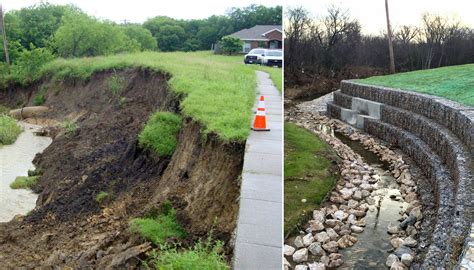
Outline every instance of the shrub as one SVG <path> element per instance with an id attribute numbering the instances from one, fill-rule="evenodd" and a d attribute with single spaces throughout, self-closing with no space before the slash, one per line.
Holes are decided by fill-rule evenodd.
<path id="1" fill-rule="evenodd" d="M 168 213 L 158 215 L 157 217 L 153 217 L 141 218 L 133 219 L 130 223 L 130 228 L 132 232 L 137 233 L 142 237 L 152 242 L 157 245 L 164 244 L 168 238 L 172 237 L 176 237 L 181 238 L 185 236 L 185 233 L 180 225 L 177 220 L 176 215 L 176 209 L 170 209 Z"/>
<path id="2" fill-rule="evenodd" d="M 33 104 L 36 106 L 43 105 L 45 103 L 46 99 L 45 95 L 48 89 L 47 88 L 45 85 L 42 85 L 38 91 L 38 93 L 34 96 L 33 100 Z"/>
<path id="3" fill-rule="evenodd" d="M 146 149 L 152 150 L 160 156 L 171 156 L 176 148 L 177 142 L 177 136 L 179 132 L 181 124 L 181 117 L 173 113 L 169 112 L 157 112 L 151 116 L 142 132 L 139 135 L 139 145 Z"/>
<path id="4" fill-rule="evenodd" d="M 35 48 L 33 47 L 29 50 L 24 49 L 18 56 L 15 62 L 12 66 L 11 71 L 13 79 L 25 85 L 26 84 L 36 80 L 41 76 L 40 71 L 44 64 L 51 62 L 54 58 L 53 54 L 48 49 L 44 48 Z"/>
<path id="5" fill-rule="evenodd" d="M 76 134 L 78 127 L 78 125 L 74 122 L 70 120 L 67 120 L 62 123 L 62 126 L 65 132 L 66 136 L 74 136 Z"/>
<path id="6" fill-rule="evenodd" d="M 4 106 L 0 105 L 0 115 L 8 115 L 8 114 L 10 110 L 9 108 Z"/>
<path id="7" fill-rule="evenodd" d="M 6 145 L 13 144 L 16 140 L 19 135 L 22 131 L 21 127 L 17 125 L 16 121 L 12 118 L 6 115 L 1 115 L 0 113 L 0 145 Z"/>
<path id="8" fill-rule="evenodd" d="M 39 176 L 18 176 L 10 185 L 11 188 L 14 189 L 30 189 L 32 186 L 36 184 L 38 177 Z"/>
<path id="9" fill-rule="evenodd" d="M 225 36 L 219 41 L 219 45 L 220 49 L 224 52 L 227 52 L 230 56 L 233 52 L 234 53 L 238 52 L 242 50 L 242 42 L 239 38 L 231 36 Z"/>
<path id="10" fill-rule="evenodd" d="M 102 191 L 96 195 L 95 201 L 99 203 L 100 204 L 106 200 L 107 198 L 108 200 L 109 194 L 107 192 L 103 191 Z"/>
<path id="11" fill-rule="evenodd" d="M 229 269 L 225 261 L 225 257 L 222 253 L 222 249 L 223 245 L 222 242 L 218 241 L 213 245 L 209 238 L 204 244 L 200 240 L 192 249 L 179 252 L 175 247 L 162 250 L 158 255 L 156 251 L 151 253 L 151 264 L 155 266 L 158 269 L 186 270 L 211 269 L 216 270 L 225 269 Z"/>

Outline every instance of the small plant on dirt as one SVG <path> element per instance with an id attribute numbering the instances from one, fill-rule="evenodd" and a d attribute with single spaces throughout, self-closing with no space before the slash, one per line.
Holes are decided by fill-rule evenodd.
<path id="1" fill-rule="evenodd" d="M 96 195 L 95 200 L 97 202 L 100 204 L 102 203 L 109 198 L 109 194 L 107 192 L 103 191 L 102 191 Z"/>
<path id="2" fill-rule="evenodd" d="M 35 106 L 39 106 L 44 104 L 46 100 L 46 99 L 45 95 L 48 89 L 47 86 L 43 85 L 39 88 L 39 89 L 37 94 L 35 95 L 33 99 L 33 103 Z"/>
<path id="3" fill-rule="evenodd" d="M 121 97 L 119 100 L 119 106 L 122 108 L 125 104 L 127 102 L 127 98 L 125 97 Z"/>
<path id="4" fill-rule="evenodd" d="M 21 127 L 17 125 L 16 121 L 12 118 L 6 115 L 1 115 L 0 113 L 0 145 L 6 145 L 13 144 L 16 140 L 19 135 L 22 131 Z"/>
<path id="5" fill-rule="evenodd" d="M 120 94 L 123 90 L 125 86 L 125 78 L 119 76 L 115 74 L 108 80 L 108 86 L 113 95 L 116 96 L 120 95 Z"/>
<path id="6" fill-rule="evenodd" d="M 142 237 L 152 242 L 157 245 L 164 245 L 169 238 L 174 237 L 180 238 L 185 237 L 185 233 L 180 224 L 178 223 L 176 215 L 176 211 L 174 208 L 170 208 L 167 212 L 163 212 L 157 216 L 153 217 L 138 218 L 134 219 L 130 222 L 130 228 L 132 232 L 137 233 Z"/>
<path id="7" fill-rule="evenodd" d="M 175 150 L 177 143 L 177 136 L 179 132 L 181 125 L 181 118 L 179 115 L 169 112 L 157 112 L 151 116 L 142 132 L 139 135 L 139 145 L 144 148 L 156 152 L 160 156 L 164 157 L 167 156 L 171 156 Z"/>
<path id="8" fill-rule="evenodd" d="M 67 120 L 62 123 L 62 128 L 64 129 L 66 136 L 74 136 L 76 133 L 78 128 L 79 128 L 77 124 L 74 122 L 70 120 Z"/>
<path id="9" fill-rule="evenodd" d="M 10 184 L 10 188 L 15 189 L 31 189 L 32 186 L 36 184 L 38 177 L 39 176 L 19 176 Z"/>
<path id="10" fill-rule="evenodd" d="M 151 259 L 148 265 L 153 266 L 157 269 L 189 270 L 208 269 L 218 270 L 223 269 L 230 269 L 227 265 L 223 252 L 223 244 L 220 240 L 213 243 L 210 236 L 205 242 L 198 241 L 192 249 L 180 251 L 175 247 L 162 249 L 158 254 L 155 250 L 151 252 Z"/>
<path id="11" fill-rule="evenodd" d="M 36 168 L 32 170 L 28 170 L 28 176 L 37 176 L 42 175 L 43 172 L 42 171 L 40 168 Z"/>

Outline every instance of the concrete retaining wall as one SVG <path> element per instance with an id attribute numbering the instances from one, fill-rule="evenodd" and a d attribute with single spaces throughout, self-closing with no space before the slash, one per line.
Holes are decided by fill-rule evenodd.
<path id="1" fill-rule="evenodd" d="M 327 105 L 327 111 L 332 117 L 344 120 L 344 116 L 352 112 L 360 115 L 361 121 L 356 121 L 355 125 L 369 133 L 378 137 L 396 146 L 412 158 L 422 170 L 427 179 L 434 188 L 437 208 L 436 221 L 428 250 L 425 256 L 423 266 L 449 267 L 451 263 L 453 254 L 459 253 L 459 247 L 466 236 L 473 220 L 474 198 L 474 181 L 472 175 L 474 170 L 473 159 L 474 151 L 473 147 L 474 139 L 474 108 L 466 106 L 441 98 L 428 95 L 381 87 L 366 85 L 344 80 L 341 84 L 341 90 L 334 93 L 334 102 Z M 357 109 L 366 106 L 373 106 L 381 102 L 378 114 Z M 420 193 L 426 192 L 419 189 Z"/>

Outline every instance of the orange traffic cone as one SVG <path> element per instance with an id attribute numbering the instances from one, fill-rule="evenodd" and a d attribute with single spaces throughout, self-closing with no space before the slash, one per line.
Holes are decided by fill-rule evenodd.
<path id="1" fill-rule="evenodd" d="M 266 116 L 265 111 L 264 96 L 261 96 L 260 99 L 257 110 L 256 115 L 254 121 L 253 127 L 251 129 L 255 131 L 269 131 L 271 130 L 266 127 Z"/>

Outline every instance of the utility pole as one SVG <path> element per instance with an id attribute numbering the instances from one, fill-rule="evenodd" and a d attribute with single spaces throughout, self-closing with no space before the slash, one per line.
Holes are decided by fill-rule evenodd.
<path id="1" fill-rule="evenodd" d="M 387 32 L 389 49 L 390 63 L 390 73 L 395 73 L 395 66 L 394 55 L 392 39 L 392 33 L 390 23 L 389 15 L 388 0 L 385 0 L 386 17 L 387 23 Z"/>
<path id="2" fill-rule="evenodd" d="M 0 26 L 2 33 L 3 37 L 3 41 L 4 53 L 7 64 L 10 66 L 10 62 L 8 50 L 7 43 L 7 38 L 5 29 L 4 18 L 3 9 L 1 3 L 0 5 Z"/>

